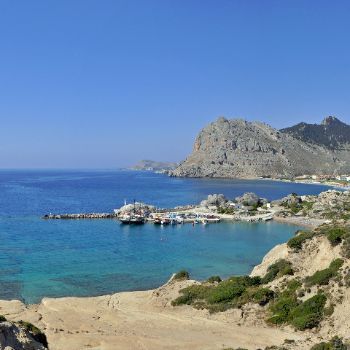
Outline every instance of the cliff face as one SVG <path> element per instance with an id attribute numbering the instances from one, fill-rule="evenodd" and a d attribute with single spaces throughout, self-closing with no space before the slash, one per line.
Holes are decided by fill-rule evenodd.
<path id="1" fill-rule="evenodd" d="M 304 174 L 322 174 L 345 173 L 350 172 L 350 151 L 345 149 L 339 150 L 331 149 L 319 144 L 303 141 L 285 132 L 279 131 L 265 124 L 257 122 L 248 122 L 244 120 L 236 119 L 231 120 L 221 117 L 203 129 L 196 138 L 192 154 L 173 171 L 169 175 L 176 176 L 199 177 L 232 177 L 247 178 L 272 176 L 273 177 L 291 177 Z"/>

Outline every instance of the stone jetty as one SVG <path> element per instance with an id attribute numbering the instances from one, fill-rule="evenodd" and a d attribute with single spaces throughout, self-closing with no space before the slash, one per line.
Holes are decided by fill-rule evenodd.
<path id="1" fill-rule="evenodd" d="M 79 213 L 75 214 L 47 214 L 43 216 L 43 219 L 110 219 L 117 218 L 117 215 L 114 213 Z"/>

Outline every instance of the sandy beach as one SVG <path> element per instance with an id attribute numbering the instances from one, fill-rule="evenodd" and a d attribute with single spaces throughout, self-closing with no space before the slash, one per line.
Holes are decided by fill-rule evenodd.
<path id="1" fill-rule="evenodd" d="M 7 318 L 14 321 L 24 319 L 29 321 L 43 329 L 48 339 L 51 350 L 81 350 L 85 349 L 106 350 L 153 350 L 174 349 L 208 350 L 223 349 L 229 347 L 242 347 L 253 350 L 275 344 L 282 344 L 285 339 L 301 340 L 306 338 L 306 334 L 302 333 L 298 334 L 290 329 L 268 328 L 262 321 L 248 315 L 242 315 L 242 310 L 231 310 L 224 313 L 210 314 L 205 310 L 196 310 L 190 306 L 172 307 L 169 302 L 178 295 L 178 290 L 196 281 L 183 281 L 181 282 L 170 282 L 158 289 L 138 292 L 127 292 L 91 298 L 60 298 L 54 299 L 46 298 L 38 305 L 25 305 L 19 301 L 0 301 L 0 314 L 4 314 Z"/>
<path id="2" fill-rule="evenodd" d="M 313 229 L 327 222 L 327 220 L 323 219 L 319 219 L 306 217 L 302 216 L 295 216 L 283 217 L 275 215 L 272 219 L 278 222 L 291 224 L 301 226 L 308 228 Z"/>

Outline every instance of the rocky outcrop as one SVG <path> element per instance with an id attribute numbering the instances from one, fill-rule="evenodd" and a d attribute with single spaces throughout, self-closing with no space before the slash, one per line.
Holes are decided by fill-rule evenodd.
<path id="1" fill-rule="evenodd" d="M 41 343 L 35 340 L 30 332 L 12 322 L 0 322 L 0 349 L 9 350 L 47 350 L 47 348 Z"/>
<path id="2" fill-rule="evenodd" d="M 192 154 L 174 170 L 169 174 L 173 176 L 200 177 L 252 178 L 261 177 L 292 177 L 304 174 L 321 174 L 346 173 L 350 172 L 350 151 L 346 149 L 336 150 L 321 145 L 300 140 L 286 132 L 279 131 L 266 124 L 258 122 L 250 122 L 239 119 L 230 120 L 221 117 L 203 129 L 196 138 Z"/>
<path id="3" fill-rule="evenodd" d="M 213 195 L 208 195 L 207 199 L 201 201 L 200 206 L 204 207 L 209 206 L 221 206 L 227 203 L 228 201 L 226 197 L 222 194 L 211 194 Z"/>

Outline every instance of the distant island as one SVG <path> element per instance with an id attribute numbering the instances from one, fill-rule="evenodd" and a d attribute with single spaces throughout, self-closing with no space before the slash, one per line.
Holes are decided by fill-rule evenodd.
<path id="1" fill-rule="evenodd" d="M 314 124 L 300 123 L 289 128 L 278 130 L 264 123 L 258 122 L 250 122 L 240 119 L 228 119 L 221 117 L 201 130 L 195 141 L 192 153 L 174 170 L 169 172 L 171 176 L 192 177 L 241 178 L 257 178 L 262 177 L 280 179 L 293 179 L 298 176 L 309 175 L 343 175 L 350 174 L 350 126 L 331 116 L 324 119 L 321 124 Z"/>
<path id="2" fill-rule="evenodd" d="M 178 165 L 178 163 L 172 162 L 157 161 L 149 160 L 142 160 L 137 163 L 129 168 L 131 170 L 147 171 L 162 172 L 166 172 L 175 169 Z"/>

